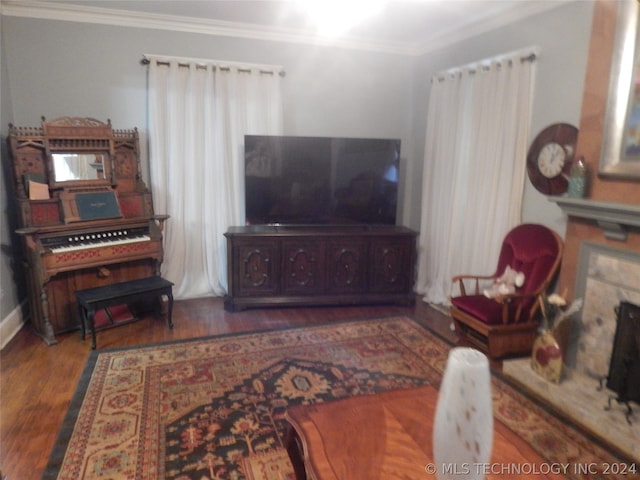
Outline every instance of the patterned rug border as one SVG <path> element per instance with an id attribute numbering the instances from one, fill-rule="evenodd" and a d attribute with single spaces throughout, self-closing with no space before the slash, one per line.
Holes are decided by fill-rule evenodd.
<path id="1" fill-rule="evenodd" d="M 189 338 L 92 351 L 90 352 L 65 416 L 42 477 L 43 480 L 56 479 L 58 475 L 70 441 L 89 385 L 100 355 L 119 352 L 151 349 L 165 346 L 203 342 L 210 340 L 229 338 L 241 338 L 262 333 L 266 334 L 318 328 L 326 328 L 328 324 L 320 324 L 270 328 Z M 612 446 L 573 421 L 561 415 L 554 407 L 513 379 L 506 376 L 501 372 L 491 369 L 492 376 L 502 384 L 512 397 L 516 398 L 520 396 L 528 400 L 536 408 L 543 412 L 555 422 L 563 424 L 610 454 L 623 460 L 634 462 Z M 332 322 L 335 326 L 371 322 L 378 322 L 395 319 L 405 319 L 450 347 L 456 346 L 438 332 L 419 322 L 407 314 L 392 314 L 373 318 L 369 317 Z"/>
<path id="2" fill-rule="evenodd" d="M 85 393 L 89 384 L 95 368 L 99 353 L 105 352 L 96 350 L 90 352 L 80 377 L 59 431 L 53 448 L 42 476 L 42 479 L 54 479 L 56 478 L 65 454 L 81 407 L 84 399 Z"/>

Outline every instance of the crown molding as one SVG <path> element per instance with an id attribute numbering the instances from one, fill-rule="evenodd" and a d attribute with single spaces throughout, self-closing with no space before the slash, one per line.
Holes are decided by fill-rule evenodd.
<path id="1" fill-rule="evenodd" d="M 292 29 L 261 26 L 239 22 L 231 22 L 218 20 L 147 13 L 132 11 L 37 0 L 0 0 L 0 13 L 4 16 L 10 16 L 138 28 L 164 30 L 207 35 L 320 46 L 326 46 L 411 56 L 420 56 L 443 48 L 523 19 L 558 7 L 567 3 L 567 0 L 557 0 L 529 3 L 525 3 L 517 8 L 490 18 L 472 20 L 462 27 L 458 27 L 422 43 L 412 44 L 393 42 L 379 42 L 351 37 L 345 37 L 338 39 L 330 39 Z"/>
<path id="2" fill-rule="evenodd" d="M 560 7 L 580 0 L 552 0 L 550 1 L 544 1 L 523 3 L 515 8 L 489 18 L 471 20 L 465 25 L 456 28 L 435 37 L 414 47 L 411 51 L 412 55 L 419 56 L 448 47 L 449 46 L 512 24 L 525 19 Z"/>
<path id="3" fill-rule="evenodd" d="M 331 39 L 308 34 L 291 29 L 258 26 L 254 24 L 188 17 L 183 17 L 132 11 L 31 0 L 1 0 L 1 15 L 8 16 L 108 25 L 125 27 L 155 29 L 209 35 L 271 41 L 337 47 L 407 55 L 405 44 L 370 41 L 353 38 Z"/>

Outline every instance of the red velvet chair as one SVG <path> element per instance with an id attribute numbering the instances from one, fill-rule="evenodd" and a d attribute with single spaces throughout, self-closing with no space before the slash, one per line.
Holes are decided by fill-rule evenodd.
<path id="1" fill-rule="evenodd" d="M 492 360 L 508 356 L 526 355 L 530 353 L 538 329 L 539 296 L 545 294 L 559 268 L 563 251 L 563 243 L 559 235 L 545 226 L 534 224 L 523 224 L 511 230 L 504 238 L 495 273 L 491 275 L 457 275 L 452 278 L 453 288 L 459 288 L 459 296 L 451 296 L 451 313 L 460 344 L 473 346 L 486 353 Z M 512 294 L 491 298 L 486 297 L 480 289 L 484 286 L 489 286 L 494 280 L 502 275 L 507 266 L 525 275 L 524 284 Z M 472 292 L 467 294 L 468 288 L 472 288 Z"/>

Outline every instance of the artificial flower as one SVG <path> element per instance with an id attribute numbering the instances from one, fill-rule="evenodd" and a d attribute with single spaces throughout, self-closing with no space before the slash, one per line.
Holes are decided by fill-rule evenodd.
<path id="1" fill-rule="evenodd" d="M 544 322 L 543 324 L 543 328 L 548 329 L 555 329 L 563 321 L 581 309 L 583 303 L 582 299 L 574 300 L 567 308 L 567 302 L 564 296 L 557 293 L 553 293 L 545 298 L 541 295 L 539 299 Z"/>

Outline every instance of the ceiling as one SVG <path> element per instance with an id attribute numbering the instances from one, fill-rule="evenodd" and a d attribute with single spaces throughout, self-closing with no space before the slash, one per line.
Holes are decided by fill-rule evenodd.
<path id="1" fill-rule="evenodd" d="M 570 0 L 314 0 L 314 3 L 336 8 L 328 14 L 332 20 L 345 20 L 350 4 L 359 3 L 359 12 L 365 11 L 371 14 L 341 33 L 330 36 L 323 34 L 309 12 L 310 0 L 27 0 L 2 0 L 2 15 L 9 15 L 127 25 L 140 27 L 169 29 L 202 33 L 295 42 L 333 44 L 346 47 L 386 51 L 407 54 L 419 54 L 502 26 L 526 17 L 557 7 Z"/>

